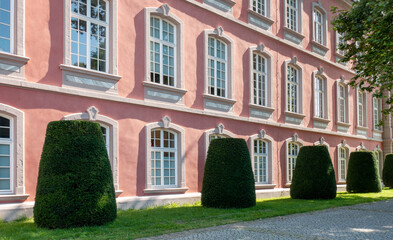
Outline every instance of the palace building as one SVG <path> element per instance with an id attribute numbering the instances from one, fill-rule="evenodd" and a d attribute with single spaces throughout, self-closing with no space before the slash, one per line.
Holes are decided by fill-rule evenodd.
<path id="1" fill-rule="evenodd" d="M 85 120 L 100 123 L 111 165 L 119 208 L 136 208 L 171 202 L 199 201 L 207 150 L 212 139 L 233 137 L 246 139 L 249 147 L 258 197 L 280 196 L 288 194 L 298 151 L 304 145 L 324 145 L 328 147 L 335 171 L 339 189 L 345 190 L 347 164 L 350 152 L 362 149 L 376 151 L 382 167 L 383 155 L 392 152 L 392 124 L 390 118 L 385 121 L 384 128 L 380 126 L 382 103 L 369 93 L 362 92 L 347 85 L 354 74 L 349 64 L 338 62 L 344 55 L 337 47 L 341 40 L 330 24 L 334 16 L 330 11 L 332 5 L 346 10 L 352 6 L 350 0 L 76 0 L 0 0 L 0 218 L 13 219 L 22 215 L 32 216 L 40 158 L 48 122 L 60 120 Z"/>

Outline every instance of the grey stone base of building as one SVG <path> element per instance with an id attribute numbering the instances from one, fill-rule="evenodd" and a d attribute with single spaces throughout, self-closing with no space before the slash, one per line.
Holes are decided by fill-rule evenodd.
<path id="1" fill-rule="evenodd" d="M 170 204 L 192 204 L 196 202 L 200 201 L 201 195 L 200 193 L 190 193 L 186 194 L 181 194 L 165 195 L 151 196 L 129 197 L 117 197 L 117 207 L 122 210 L 129 209 L 142 209 L 150 207 L 159 206 Z M 34 202 L 23 202 L 25 203 L 5 204 L 0 204 L 0 219 L 6 221 L 12 221 L 23 217 L 32 218 L 33 216 L 33 212 Z M 256 195 L 257 199 L 277 198 L 280 197 L 289 196 L 289 188 L 277 188 L 275 189 L 268 189 L 256 190 Z M 339 192 L 346 191 L 346 185 L 337 185 L 337 191 Z"/>

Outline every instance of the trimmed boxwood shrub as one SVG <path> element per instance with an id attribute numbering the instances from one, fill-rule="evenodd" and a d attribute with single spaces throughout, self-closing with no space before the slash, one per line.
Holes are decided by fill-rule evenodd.
<path id="1" fill-rule="evenodd" d="M 225 139 L 216 139 L 211 142 L 208 151 L 204 172 L 201 201 L 203 206 L 217 208 L 245 208 L 255 206 L 256 202 L 255 187 L 254 177 L 249 153 L 247 145 L 244 139 L 227 138 Z"/>
<path id="2" fill-rule="evenodd" d="M 114 221 L 117 215 L 117 211 L 113 181 L 111 168 L 101 130 L 98 123 L 83 121 L 58 121 L 49 123 L 47 129 L 46 136 L 40 163 L 34 211 L 34 219 L 37 226 L 48 228 L 64 228 L 94 225 L 101 225 L 108 222 Z"/>
<path id="3" fill-rule="evenodd" d="M 382 189 L 378 169 L 378 164 L 374 152 L 370 151 L 361 151 L 357 152 L 352 152 L 349 159 L 347 177 L 347 191 L 351 193 L 381 192 Z"/>
<path id="4" fill-rule="evenodd" d="M 290 194 L 292 198 L 297 199 L 332 199 L 336 197 L 337 189 L 334 170 L 328 150 L 326 146 L 305 146 L 301 147 L 298 155 L 290 189 Z"/>
<path id="5" fill-rule="evenodd" d="M 385 158 L 384 164 L 383 167 L 382 177 L 384 185 L 387 187 L 393 188 L 393 154 L 387 154 Z"/>

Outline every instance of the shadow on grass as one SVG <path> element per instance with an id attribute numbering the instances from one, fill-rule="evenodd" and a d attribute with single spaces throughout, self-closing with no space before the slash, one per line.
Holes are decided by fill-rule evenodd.
<path id="1" fill-rule="evenodd" d="M 0 240 L 7 239 L 91 239 L 93 235 L 95 239 L 130 239 L 157 235 L 200 228 L 211 227 L 220 225 L 286 215 L 319 210 L 335 207 L 345 206 L 368 202 L 385 200 L 393 198 L 393 190 L 385 190 L 381 193 L 354 194 L 346 193 L 339 193 L 336 199 L 326 200 L 305 200 L 285 198 L 258 200 L 255 207 L 243 209 L 218 209 L 201 207 L 200 203 L 192 205 L 185 205 L 179 206 L 175 204 L 165 206 L 139 210 L 122 210 L 118 212 L 118 216 L 115 222 L 101 226 L 50 230 L 37 228 L 32 219 L 22 219 L 18 221 L 7 223 L 0 223 Z"/>

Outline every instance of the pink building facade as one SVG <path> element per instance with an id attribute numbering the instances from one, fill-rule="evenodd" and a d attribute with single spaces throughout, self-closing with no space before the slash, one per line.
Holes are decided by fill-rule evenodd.
<path id="1" fill-rule="evenodd" d="M 245 138 L 250 148 L 258 195 L 264 197 L 288 193 L 297 154 L 301 146 L 321 144 L 328 146 L 339 186 L 345 186 L 346 170 L 350 152 L 362 149 L 377 151 L 382 166 L 383 155 L 392 152 L 391 122 L 387 120 L 383 128 L 378 126 L 382 105 L 368 93 L 363 93 L 346 85 L 354 73 L 347 64 L 337 62 L 343 54 L 336 48 L 340 38 L 332 28 L 330 7 L 349 8 L 351 3 L 344 0 L 157 0 L 34 0 L 1 0 L 0 13 L 0 209 L 3 218 L 12 218 L 12 211 L 19 207 L 30 211 L 35 197 L 38 168 L 47 125 L 50 121 L 79 119 L 101 123 L 113 173 L 119 207 L 140 207 L 150 200 L 156 204 L 170 201 L 198 199 L 201 190 L 206 153 L 211 139 L 222 137 Z"/>

